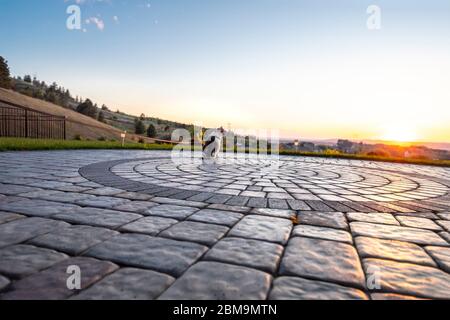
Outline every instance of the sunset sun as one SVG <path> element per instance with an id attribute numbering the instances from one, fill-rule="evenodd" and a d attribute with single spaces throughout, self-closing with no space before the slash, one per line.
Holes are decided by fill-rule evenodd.
<path id="1" fill-rule="evenodd" d="M 414 128 L 401 124 L 393 124 L 388 126 L 384 129 L 382 134 L 381 139 L 386 141 L 405 142 L 412 142 L 417 141 L 418 137 L 417 133 L 415 132 Z"/>

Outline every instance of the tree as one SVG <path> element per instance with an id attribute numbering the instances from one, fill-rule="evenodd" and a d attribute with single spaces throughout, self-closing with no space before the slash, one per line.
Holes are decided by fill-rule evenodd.
<path id="1" fill-rule="evenodd" d="M 143 112 L 140 116 L 140 120 L 143 120 L 141 121 L 145 120 L 146 116 Z"/>
<path id="2" fill-rule="evenodd" d="M 101 122 L 105 123 L 105 119 L 103 111 L 100 111 L 98 114 L 98 118 L 96 119 L 100 122 Z"/>
<path id="3" fill-rule="evenodd" d="M 0 57 L 0 87 L 7 88 L 5 89 L 9 89 L 11 88 L 11 84 L 10 71 L 8 66 L 8 62 L 1 56 Z"/>
<path id="4" fill-rule="evenodd" d="M 87 99 L 83 102 L 84 103 L 79 104 L 76 110 L 78 112 L 85 115 L 95 119 L 97 118 L 97 109 L 94 105 L 91 100 Z"/>
<path id="5" fill-rule="evenodd" d="M 155 126 L 152 124 L 150 124 L 147 130 L 147 136 L 151 138 L 155 138 L 157 134 Z"/>
<path id="6" fill-rule="evenodd" d="M 25 75 L 24 77 L 24 81 L 28 83 L 32 83 L 32 80 L 30 75 Z"/>
<path id="7" fill-rule="evenodd" d="M 143 122 L 144 121 L 142 121 L 138 119 L 136 119 L 135 124 L 135 133 L 138 134 L 144 134 L 145 132 L 145 126 Z"/>

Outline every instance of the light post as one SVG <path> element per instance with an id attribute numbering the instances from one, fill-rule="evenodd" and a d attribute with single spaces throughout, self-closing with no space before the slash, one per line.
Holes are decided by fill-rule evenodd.
<path id="1" fill-rule="evenodd" d="M 126 135 L 127 131 L 125 131 L 121 134 L 122 142 L 122 147 L 124 147 Z"/>
<path id="2" fill-rule="evenodd" d="M 299 141 L 297 138 L 294 142 L 295 148 L 296 146 L 296 150 L 298 153 Z"/>

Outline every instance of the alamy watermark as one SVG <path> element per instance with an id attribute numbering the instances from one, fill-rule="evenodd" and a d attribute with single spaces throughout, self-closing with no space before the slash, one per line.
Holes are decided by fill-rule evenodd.
<path id="1" fill-rule="evenodd" d="M 367 9 L 366 11 L 369 16 L 366 23 L 368 29 L 371 30 L 380 30 L 382 27 L 381 23 L 382 23 L 381 19 L 382 19 L 381 15 L 382 15 L 380 6 L 375 5 L 370 5 Z"/>
<path id="2" fill-rule="evenodd" d="M 72 265 L 67 267 L 66 273 L 69 274 L 69 275 L 66 281 L 66 285 L 69 290 L 81 290 L 81 268 L 76 265 Z"/>
<path id="3" fill-rule="evenodd" d="M 367 281 L 366 280 L 366 285 L 369 290 L 381 290 L 381 271 L 379 267 L 377 266 L 369 266 L 366 271 Z"/>

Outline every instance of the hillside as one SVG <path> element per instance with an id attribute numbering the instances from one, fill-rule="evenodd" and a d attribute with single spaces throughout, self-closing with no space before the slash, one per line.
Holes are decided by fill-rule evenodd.
<path id="1" fill-rule="evenodd" d="M 94 119 L 76 112 L 70 109 L 67 109 L 45 101 L 33 98 L 27 96 L 13 91 L 0 88 L 0 99 L 16 104 L 25 106 L 35 110 L 59 116 L 67 116 L 67 139 L 73 139 L 77 136 L 81 136 L 83 139 L 96 140 L 103 138 L 107 140 L 121 140 L 120 136 L 123 131 L 112 126 L 98 121 Z M 131 134 L 127 134 L 127 142 L 137 141 L 142 137 Z M 153 142 L 153 139 L 144 139 L 148 142 Z"/>

